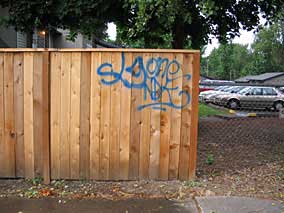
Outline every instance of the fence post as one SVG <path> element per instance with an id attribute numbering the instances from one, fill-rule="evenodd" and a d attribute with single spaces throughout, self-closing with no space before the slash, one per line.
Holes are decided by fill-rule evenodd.
<path id="1" fill-rule="evenodd" d="M 50 77 L 49 79 L 50 73 L 50 69 L 49 63 L 50 65 L 50 59 L 49 55 L 50 55 L 49 51 L 45 51 L 44 53 L 43 51 L 43 79 L 42 89 L 43 97 L 43 111 L 42 109 L 43 115 L 43 147 L 42 145 L 43 151 L 43 177 L 45 185 L 50 183 L 50 144 L 49 125 L 49 118 L 50 92 L 49 93 L 50 89 L 49 87 L 50 83 Z"/>
<path id="2" fill-rule="evenodd" d="M 198 114 L 199 100 L 198 102 L 199 88 L 200 68 L 200 53 L 194 53 L 193 60 L 192 87 L 192 104 L 191 125 L 189 130 L 190 132 L 190 137 L 189 166 L 189 179 L 194 179 L 195 177 L 196 168 L 197 152 L 198 131 Z"/>

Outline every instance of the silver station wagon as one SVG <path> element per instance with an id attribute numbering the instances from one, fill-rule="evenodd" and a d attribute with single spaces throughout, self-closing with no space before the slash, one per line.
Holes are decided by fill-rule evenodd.
<path id="1" fill-rule="evenodd" d="M 273 108 L 278 111 L 284 107 L 284 94 L 279 90 L 273 87 L 249 87 L 247 88 L 242 90 L 238 93 L 232 94 L 226 94 L 220 95 L 216 98 L 216 102 L 218 105 L 227 106 L 228 108 L 235 109 L 243 108 L 262 109 L 264 108 L 269 109 Z"/>

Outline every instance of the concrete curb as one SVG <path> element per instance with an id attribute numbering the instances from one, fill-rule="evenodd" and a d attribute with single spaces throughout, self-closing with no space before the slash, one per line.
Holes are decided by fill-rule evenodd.
<path id="1" fill-rule="evenodd" d="M 284 203 L 281 203 L 276 201 L 260 199 L 246 197 L 222 196 L 210 196 L 208 197 L 197 197 L 195 198 L 198 205 L 198 208 L 201 213 L 250 213 L 254 212 L 261 213 L 276 213 L 276 212 L 280 213 L 284 212 Z"/>

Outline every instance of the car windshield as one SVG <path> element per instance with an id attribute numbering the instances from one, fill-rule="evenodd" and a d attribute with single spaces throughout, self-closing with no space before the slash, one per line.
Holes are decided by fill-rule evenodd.
<path id="1" fill-rule="evenodd" d="M 221 86 L 217 87 L 213 90 L 215 90 L 219 91 L 219 90 L 223 89 L 224 86 Z"/>
<path id="2" fill-rule="evenodd" d="M 245 87 L 239 86 L 241 87 L 236 87 L 233 92 L 236 93 L 237 93 L 243 90 L 244 89 L 248 88 L 246 87 Z"/>
<path id="3" fill-rule="evenodd" d="M 230 92 L 234 90 L 234 87 L 230 87 L 223 90 L 225 92 Z"/>
<path id="4" fill-rule="evenodd" d="M 251 88 L 245 88 L 240 91 L 237 93 L 243 95 L 250 91 Z"/>

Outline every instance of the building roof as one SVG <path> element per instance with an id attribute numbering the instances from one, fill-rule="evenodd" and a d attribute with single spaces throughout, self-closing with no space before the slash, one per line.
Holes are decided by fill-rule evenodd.
<path id="1" fill-rule="evenodd" d="M 270 79 L 284 75 L 284 72 L 273 72 L 269 73 L 266 73 L 258 75 L 252 75 L 243 77 L 235 80 L 235 82 L 241 82 L 258 81 L 263 81 L 270 80 Z"/>
<path id="2" fill-rule="evenodd" d="M 235 82 L 249 82 L 250 80 L 251 79 L 256 76 L 251 75 L 247 75 L 249 76 L 246 76 L 236 79 Z"/>
<path id="3" fill-rule="evenodd" d="M 266 73 L 255 76 L 254 75 L 251 79 L 250 77 L 250 80 L 262 81 L 265 81 L 270 79 L 284 75 L 284 72 L 274 72 L 270 73 Z"/>

